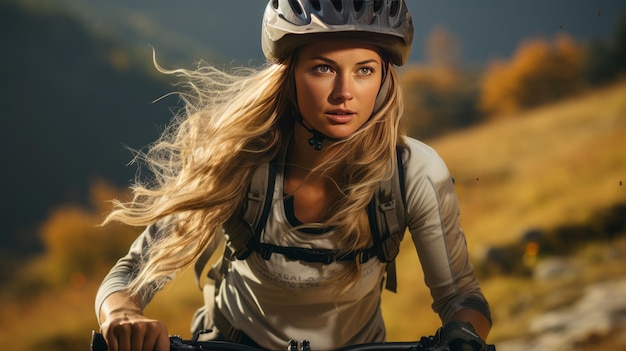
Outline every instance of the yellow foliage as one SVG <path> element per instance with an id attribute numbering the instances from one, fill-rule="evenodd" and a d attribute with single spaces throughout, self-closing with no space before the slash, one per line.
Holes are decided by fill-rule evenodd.
<path id="1" fill-rule="evenodd" d="M 79 285 L 84 283 L 86 275 L 101 274 L 110 268 L 113 262 L 124 254 L 141 229 L 132 228 L 120 225 L 113 225 L 105 227 L 99 226 L 102 218 L 102 212 L 109 208 L 105 201 L 116 197 L 116 189 L 101 181 L 94 183 L 91 189 L 91 199 L 96 210 L 89 210 L 77 205 L 70 205 L 58 207 L 52 211 L 48 218 L 41 227 L 41 235 L 45 250 L 40 267 L 44 267 L 46 276 L 53 284 L 72 285 Z"/>
<path id="2" fill-rule="evenodd" d="M 453 129 L 457 122 L 455 118 L 462 114 L 461 107 L 458 103 L 459 97 L 464 95 L 461 74 L 453 66 L 435 65 L 433 66 L 412 66 L 405 68 L 400 77 L 400 83 L 402 87 L 405 104 L 404 109 L 404 125 L 409 135 L 419 138 L 428 138 L 446 129 Z"/>
<path id="3" fill-rule="evenodd" d="M 544 39 L 537 39 L 528 41 L 521 44 L 512 59 L 508 62 L 497 60 L 489 65 L 484 75 L 481 91 L 480 107 L 484 112 L 500 116 L 507 115 L 528 108 L 533 107 L 569 96 L 581 91 L 584 86 L 582 74 L 583 60 L 583 49 L 567 35 L 560 35 L 551 43 Z"/>
<path id="4" fill-rule="evenodd" d="M 409 135 L 422 139 L 430 138 L 445 131 L 455 129 L 475 118 L 475 105 L 473 101 L 475 94 L 475 84 L 468 84 L 467 76 L 460 68 L 460 47 L 458 39 L 454 36 L 444 27 L 437 27 L 429 34 L 425 50 L 427 58 L 427 64 L 403 67 L 400 73 L 400 85 L 402 86 L 405 105 L 404 120 L 404 127 Z"/>

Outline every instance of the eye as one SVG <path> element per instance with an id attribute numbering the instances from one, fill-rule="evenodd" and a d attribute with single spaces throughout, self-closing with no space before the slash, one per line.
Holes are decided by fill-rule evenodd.
<path id="1" fill-rule="evenodd" d="M 374 68 L 366 66 L 364 67 L 360 67 L 357 72 L 360 75 L 364 75 L 368 76 L 373 74 L 374 72 Z"/>
<path id="2" fill-rule="evenodd" d="M 326 65 L 318 65 L 313 68 L 313 72 L 323 74 L 330 73 L 332 72 L 332 68 L 330 66 Z"/>

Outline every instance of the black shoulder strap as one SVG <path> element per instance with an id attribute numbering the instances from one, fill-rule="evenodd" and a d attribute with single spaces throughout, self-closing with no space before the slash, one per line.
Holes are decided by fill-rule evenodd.
<path id="1" fill-rule="evenodd" d="M 260 241 L 260 236 L 270 212 L 276 177 L 275 168 L 273 162 L 259 165 L 253 172 L 248 190 L 247 199 L 242 205 L 242 209 L 234 215 L 224 224 L 224 228 L 226 244 L 224 256 L 229 259 L 245 259 L 257 248 Z M 194 267 L 194 271 L 197 283 L 200 285 L 203 270 L 212 255 L 212 250 L 206 249 L 196 261 Z"/>
<path id="2" fill-rule="evenodd" d="M 396 149 L 396 162 L 392 177 L 381 182 L 377 193 L 373 198 L 370 204 L 370 224 L 372 231 L 374 246 L 378 248 L 378 259 L 387 263 L 385 288 L 393 292 L 397 292 L 397 283 L 395 259 L 399 252 L 406 228 L 406 219 L 404 169 L 402 157 L 404 149 L 399 146 Z"/>
<path id="3" fill-rule="evenodd" d="M 273 163 L 261 164 L 254 172 L 252 176 L 247 197 L 247 202 L 244 203 L 243 213 L 231 217 L 224 225 L 227 246 L 231 251 L 232 255 L 238 259 L 246 259 L 253 251 L 258 250 L 261 234 L 269 216 L 275 184 L 275 179 L 276 175 Z"/>

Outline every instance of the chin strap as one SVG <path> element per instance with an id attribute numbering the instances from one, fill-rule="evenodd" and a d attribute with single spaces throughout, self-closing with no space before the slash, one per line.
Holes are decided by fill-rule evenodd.
<path id="1" fill-rule="evenodd" d="M 323 146 L 323 141 L 326 140 L 333 142 L 342 140 L 342 138 L 333 138 L 326 135 L 306 125 L 303 121 L 301 117 L 298 119 L 298 123 L 302 125 L 306 130 L 312 133 L 312 137 L 308 139 L 308 143 L 317 151 L 321 151 Z"/>

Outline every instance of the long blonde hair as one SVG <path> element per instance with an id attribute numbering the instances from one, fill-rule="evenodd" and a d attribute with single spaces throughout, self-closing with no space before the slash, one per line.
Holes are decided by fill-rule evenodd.
<path id="1" fill-rule="evenodd" d="M 149 181 L 137 179 L 132 187 L 133 197 L 129 202 L 114 201 L 114 209 L 103 222 L 119 221 L 134 226 L 146 226 L 159 221 L 168 223 L 151 245 L 129 288 L 134 293 L 166 281 L 175 273 L 195 261 L 211 242 L 221 237 L 223 223 L 237 211 L 245 195 L 252 171 L 257 165 L 269 162 L 276 154 L 294 128 L 293 106 L 295 99 L 295 86 L 293 72 L 296 54 L 281 63 L 269 63 L 258 69 L 241 68 L 228 72 L 206 65 L 195 70 L 160 70 L 164 73 L 177 75 L 186 79 L 186 88 L 180 95 L 185 104 L 185 109 L 146 152 L 138 153 L 137 158 L 153 175 Z M 343 179 L 336 180 L 345 196 L 337 202 L 328 223 L 337 228 L 339 250 L 344 251 L 367 246 L 372 242 L 366 208 L 379 181 L 390 175 L 390 159 L 395 158 L 395 146 L 402 143 L 399 133 L 399 121 L 403 106 L 395 70 L 389 65 L 389 87 L 382 105 L 361 129 L 335 146 L 338 154 L 317 170 L 342 168 Z M 354 268 L 346 273 L 355 282 L 358 278 L 359 266 L 355 261 Z"/>

